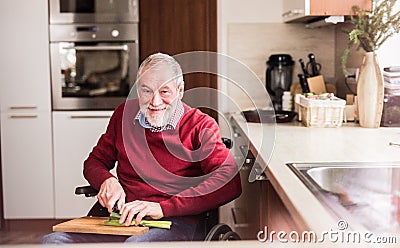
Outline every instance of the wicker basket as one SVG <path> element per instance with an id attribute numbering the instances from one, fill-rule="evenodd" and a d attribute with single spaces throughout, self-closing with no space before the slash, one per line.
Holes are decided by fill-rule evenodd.
<path id="1" fill-rule="evenodd" d="M 309 99 L 304 96 L 300 96 L 300 108 L 301 120 L 303 124 L 307 127 L 341 127 L 343 122 L 343 114 L 346 102 L 345 100 L 336 97 L 330 100 Z"/>

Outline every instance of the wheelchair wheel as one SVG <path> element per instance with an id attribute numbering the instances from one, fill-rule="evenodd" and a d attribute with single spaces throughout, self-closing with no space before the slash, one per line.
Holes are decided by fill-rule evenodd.
<path id="1" fill-rule="evenodd" d="M 241 239 L 237 233 L 232 231 L 230 231 L 224 234 L 223 235 L 220 240 L 224 241 L 237 240 L 241 240 Z"/>
<path id="2" fill-rule="evenodd" d="M 224 224 L 218 224 L 214 226 L 207 235 L 205 239 L 205 241 L 216 241 L 223 240 L 224 235 L 230 233 L 234 233 L 230 227 L 228 225 Z"/>

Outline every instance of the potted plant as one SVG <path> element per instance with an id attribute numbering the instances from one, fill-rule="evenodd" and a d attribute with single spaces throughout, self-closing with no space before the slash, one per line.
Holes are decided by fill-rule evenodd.
<path id="1" fill-rule="evenodd" d="M 387 39 L 400 32 L 400 11 L 394 11 L 397 0 L 372 0 L 372 10 L 366 10 L 362 9 L 358 6 L 353 6 L 352 10 L 355 15 L 351 17 L 350 22 L 354 25 L 353 29 L 347 32 L 349 37 L 349 43 L 342 57 L 342 70 L 347 75 L 346 66 L 347 60 L 353 47 L 361 48 L 366 52 L 361 65 L 357 85 L 358 114 L 360 126 L 365 127 L 379 127 L 382 115 L 383 101 L 383 94 L 384 86 L 382 73 L 377 62 L 376 52 L 379 48 Z"/>

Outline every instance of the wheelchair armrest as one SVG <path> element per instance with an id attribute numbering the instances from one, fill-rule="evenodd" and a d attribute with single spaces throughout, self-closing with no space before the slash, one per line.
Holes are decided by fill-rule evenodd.
<path id="1" fill-rule="evenodd" d="M 87 197 L 92 197 L 97 195 L 98 191 L 90 186 L 79 186 L 81 187 L 76 187 L 75 191 L 75 195 L 76 194 L 78 195 L 83 194 Z"/>

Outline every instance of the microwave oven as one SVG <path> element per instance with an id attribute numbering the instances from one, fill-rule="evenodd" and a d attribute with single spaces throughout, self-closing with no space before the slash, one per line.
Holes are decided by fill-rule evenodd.
<path id="1" fill-rule="evenodd" d="M 139 9 L 138 11 L 139 0 L 49 0 L 49 18 L 50 24 L 80 23 L 135 23 L 139 22 Z"/>

